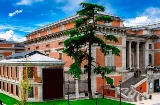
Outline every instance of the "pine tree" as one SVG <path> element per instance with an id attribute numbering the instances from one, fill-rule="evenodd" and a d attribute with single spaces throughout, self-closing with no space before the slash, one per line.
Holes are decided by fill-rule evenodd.
<path id="1" fill-rule="evenodd" d="M 113 54 L 118 55 L 119 55 L 120 50 L 114 46 L 108 45 L 104 42 L 108 40 L 109 41 L 118 42 L 118 39 L 113 35 L 107 35 L 97 28 L 98 22 L 109 23 L 113 21 L 113 20 L 110 16 L 102 15 L 100 14 L 105 11 L 105 8 L 102 6 L 95 4 L 83 2 L 83 3 L 79 4 L 82 6 L 82 9 L 78 11 L 77 12 L 77 16 L 78 14 L 80 18 L 74 21 L 75 22 L 75 26 L 74 29 L 67 31 L 66 34 L 71 35 L 69 36 L 71 37 L 64 41 L 64 45 L 65 47 L 63 51 L 65 53 L 73 59 L 74 59 L 74 63 L 70 65 L 69 72 L 67 72 L 77 78 L 80 78 L 81 72 L 82 74 L 81 65 L 82 61 L 87 60 L 88 62 L 86 71 L 88 74 L 88 87 L 89 99 L 92 99 L 91 80 L 91 67 L 95 66 L 91 63 L 95 62 L 93 57 L 91 55 L 91 48 L 93 44 L 94 43 L 95 43 L 99 46 L 101 50 L 104 54 L 105 55 L 109 54 L 109 53 L 111 50 Z M 102 74 L 104 80 L 104 77 L 105 73 L 110 73 L 111 71 L 110 69 L 106 67 L 102 67 L 99 65 L 96 67 L 94 67 L 94 73 L 98 74 Z M 97 32 L 99 32 L 103 34 L 104 36 L 104 40 L 103 40 L 96 35 Z"/>

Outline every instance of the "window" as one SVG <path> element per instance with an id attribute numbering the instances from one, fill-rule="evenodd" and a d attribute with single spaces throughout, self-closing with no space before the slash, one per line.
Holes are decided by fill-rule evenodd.
<path id="1" fill-rule="evenodd" d="M 5 66 L 3 66 L 3 75 L 4 77 L 5 67 Z"/>
<path id="2" fill-rule="evenodd" d="M 0 56 L 0 60 L 4 59 L 3 58 L 3 56 Z"/>
<path id="3" fill-rule="evenodd" d="M 30 92 L 29 90 L 28 94 L 28 98 L 33 98 L 34 96 L 34 89 L 33 91 L 34 88 L 33 87 L 29 87 Z"/>
<path id="4" fill-rule="evenodd" d="M 30 48 L 28 48 L 28 51 L 30 51 Z"/>
<path id="5" fill-rule="evenodd" d="M 6 83 L 6 88 L 7 86 L 6 91 L 7 93 L 8 91 L 8 83 Z"/>
<path id="6" fill-rule="evenodd" d="M 16 79 L 18 76 L 18 68 L 17 67 L 15 68 L 16 72 L 15 70 L 16 74 Z"/>
<path id="7" fill-rule="evenodd" d="M 57 59 L 62 60 L 62 53 L 59 53 L 59 58 Z"/>
<path id="8" fill-rule="evenodd" d="M 111 26 L 111 23 L 106 22 L 105 25 L 107 26 Z"/>
<path id="9" fill-rule="evenodd" d="M 152 56 L 153 55 L 149 54 L 149 65 L 152 65 Z"/>
<path id="10" fill-rule="evenodd" d="M 63 31 L 64 29 L 64 25 L 61 25 L 60 27 L 60 31 Z"/>
<path id="11" fill-rule="evenodd" d="M 13 95 L 13 84 L 11 84 L 11 92 Z"/>
<path id="12" fill-rule="evenodd" d="M 27 73 L 28 71 L 28 78 L 33 78 L 33 67 L 29 67 Z"/>
<path id="13" fill-rule="evenodd" d="M 5 82 L 3 82 L 3 89 L 5 92 Z"/>
<path id="14" fill-rule="evenodd" d="M 49 28 L 47 31 L 47 34 L 51 34 L 51 32 Z"/>
<path id="15" fill-rule="evenodd" d="M 39 34 L 38 32 L 37 37 L 40 37 L 40 33 Z"/>
<path id="16" fill-rule="evenodd" d="M 109 52 L 105 57 L 105 66 L 110 67 L 112 67 L 114 64 L 114 57 L 111 51 L 109 51 Z"/>
<path id="17" fill-rule="evenodd" d="M 149 49 L 152 49 L 152 44 L 149 44 Z"/>
<path id="18" fill-rule="evenodd" d="M 51 46 L 48 44 L 46 44 L 46 48 L 49 48 Z"/>
<path id="19" fill-rule="evenodd" d="M 37 51 L 39 48 L 39 46 L 36 46 Z"/>
<path id="20" fill-rule="evenodd" d="M 16 85 L 16 93 L 17 97 L 19 92 L 18 91 L 18 85 Z"/>
<path id="21" fill-rule="evenodd" d="M 6 76 L 8 76 L 8 67 L 6 67 Z"/>
<path id="22" fill-rule="evenodd" d="M 10 69 L 10 75 L 12 78 L 12 66 Z"/>
<path id="23" fill-rule="evenodd" d="M 63 42 L 59 42 L 59 45 L 63 45 Z"/>

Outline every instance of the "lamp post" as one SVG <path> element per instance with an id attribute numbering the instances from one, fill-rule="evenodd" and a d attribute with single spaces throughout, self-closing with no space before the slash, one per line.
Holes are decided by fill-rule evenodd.
<path id="1" fill-rule="evenodd" d="M 120 105 L 121 105 L 121 85 L 122 81 L 121 80 L 119 81 L 120 85 Z"/>
<path id="2" fill-rule="evenodd" d="M 97 91 L 95 92 L 96 100 L 96 105 L 97 105 L 97 97 L 99 93 Z"/>
<path id="3" fill-rule="evenodd" d="M 69 100 L 69 86 L 70 82 L 69 79 L 67 83 L 68 87 L 68 105 L 70 105 Z"/>

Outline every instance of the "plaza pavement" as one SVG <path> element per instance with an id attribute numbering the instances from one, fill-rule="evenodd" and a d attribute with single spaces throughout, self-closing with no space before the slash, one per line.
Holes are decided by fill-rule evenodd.
<path id="1" fill-rule="evenodd" d="M 129 102 L 132 103 L 136 105 L 160 105 L 160 93 L 153 93 L 152 95 L 152 99 L 143 100 L 138 102 Z"/>

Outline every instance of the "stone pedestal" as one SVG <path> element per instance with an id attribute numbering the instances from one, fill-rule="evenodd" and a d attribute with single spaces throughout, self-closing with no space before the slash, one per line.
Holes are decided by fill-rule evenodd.
<path id="1" fill-rule="evenodd" d="M 78 80 L 79 79 L 75 78 L 75 83 L 76 81 L 75 86 L 75 92 L 76 98 L 79 98 L 79 91 Z"/>

